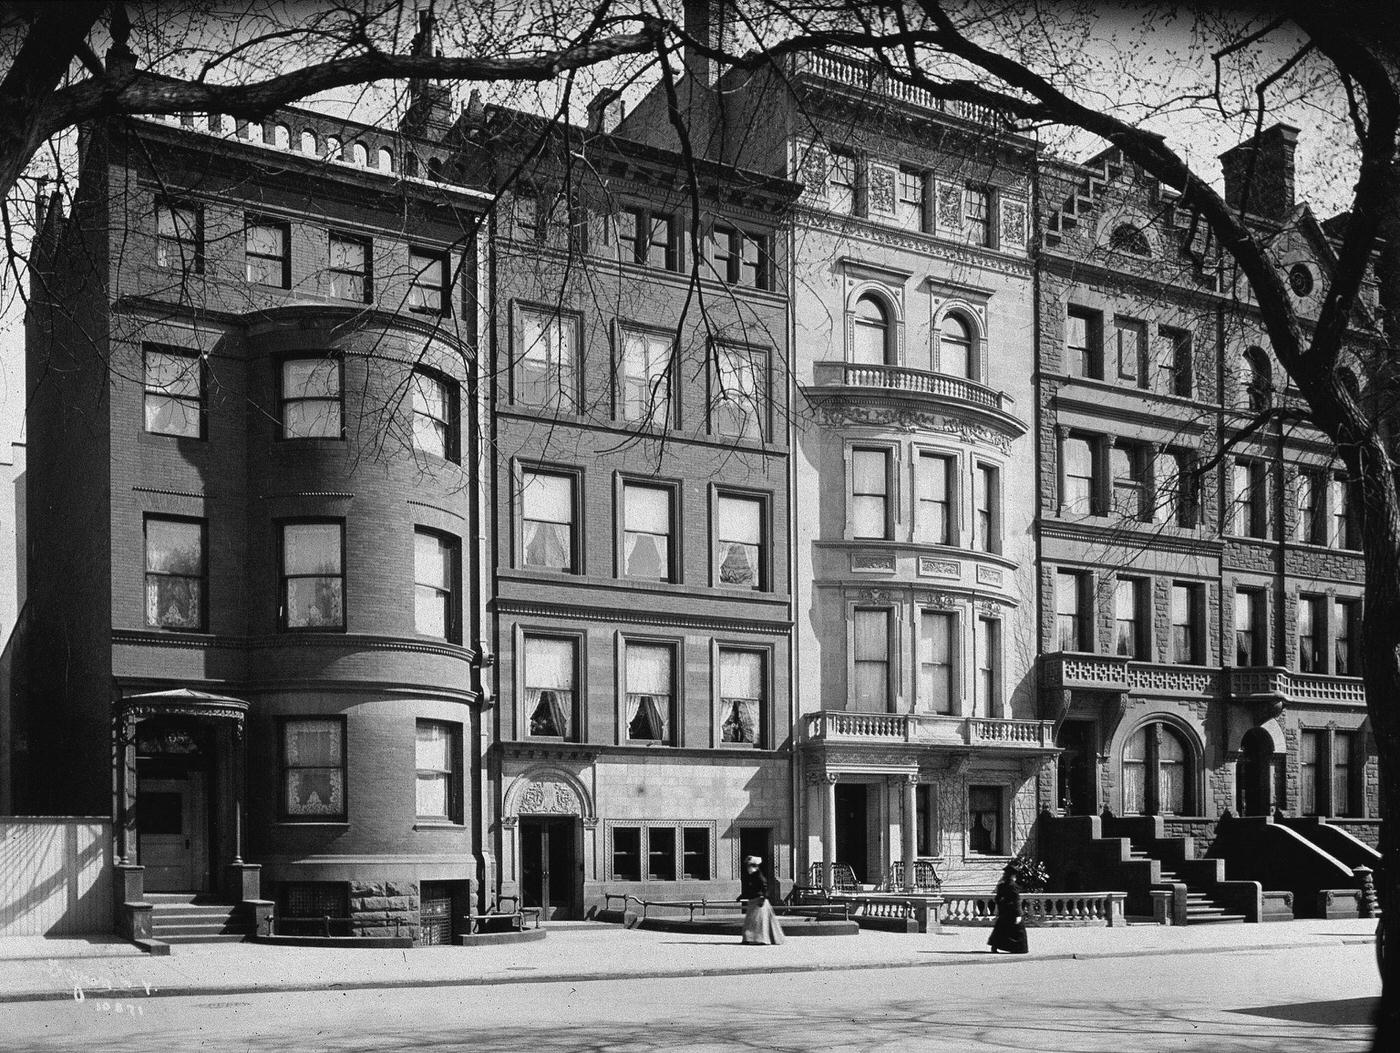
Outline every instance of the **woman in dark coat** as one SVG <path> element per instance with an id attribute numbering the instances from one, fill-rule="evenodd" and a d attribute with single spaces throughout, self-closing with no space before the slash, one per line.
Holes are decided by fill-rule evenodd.
<path id="1" fill-rule="evenodd" d="M 785 937 L 774 913 L 767 900 L 767 882 L 761 870 L 761 859 L 755 855 L 744 859 L 744 871 L 741 878 L 741 893 L 739 898 L 744 906 L 743 944 L 781 944 L 785 942 Z"/>
<path id="2" fill-rule="evenodd" d="M 988 941 L 992 954 L 1000 950 L 1017 954 L 1028 953 L 1028 944 L 1025 925 L 1021 910 L 1020 891 L 1016 883 L 1013 869 L 1008 865 L 995 891 L 996 920 Z"/>

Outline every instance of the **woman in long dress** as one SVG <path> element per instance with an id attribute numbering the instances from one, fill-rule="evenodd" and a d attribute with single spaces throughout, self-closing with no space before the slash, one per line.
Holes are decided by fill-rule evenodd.
<path id="1" fill-rule="evenodd" d="M 744 907 L 743 944 L 782 944 L 786 940 L 777 919 L 767 899 L 767 882 L 761 870 L 762 859 L 756 856 L 747 856 L 744 861 L 744 870 L 741 880 L 741 894 L 739 898 Z"/>
<path id="2" fill-rule="evenodd" d="M 1017 954 L 1028 953 L 1028 942 L 1020 901 L 1020 890 L 1016 883 L 1013 869 L 1008 865 L 995 891 L 996 919 L 988 941 L 992 954 L 999 950 Z"/>

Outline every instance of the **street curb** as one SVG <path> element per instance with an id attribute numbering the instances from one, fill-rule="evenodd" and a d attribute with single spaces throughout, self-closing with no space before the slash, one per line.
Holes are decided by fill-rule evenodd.
<path id="1" fill-rule="evenodd" d="M 677 969 L 634 973 L 546 973 L 516 976 L 392 979 L 294 984 L 232 984 L 151 988 L 147 994 L 139 984 L 130 988 L 92 993 L 95 1000 L 122 1000 L 126 998 L 161 998 L 350 991 L 499 986 L 528 984 L 571 983 L 810 973 L 836 968 L 846 972 L 969 965 L 986 966 L 1011 962 L 1025 963 L 1255 952 L 1325 946 L 1372 944 L 1372 938 L 1331 937 L 1322 939 L 1263 944 L 1144 949 L 1131 951 L 1069 952 L 1046 955 L 977 955 L 965 960 L 961 951 L 958 957 L 918 961 L 806 964 Z M 0 992 L 0 1004 L 76 1000 L 71 990 L 8 994 Z M 943 954 L 948 952 L 930 950 L 917 953 Z"/>

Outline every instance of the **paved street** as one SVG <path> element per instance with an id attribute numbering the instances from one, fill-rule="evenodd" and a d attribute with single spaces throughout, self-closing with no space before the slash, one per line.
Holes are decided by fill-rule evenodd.
<path id="1" fill-rule="evenodd" d="M 101 996 L 0 1006 L 6 1051 L 387 1050 L 563 1051 L 738 1050 L 1178 1051 L 1313 1050 L 1341 1053 L 1367 1048 L 1369 1014 L 1379 985 L 1370 947 L 1354 944 L 1249 951 L 1047 960 L 993 957 L 963 947 L 929 946 L 920 951 L 928 966 L 657 979 L 582 979 L 567 983 L 516 983 L 476 986 L 147 997 L 138 990 L 109 1001 Z M 756 959 L 774 951 L 745 948 Z M 452 954 L 447 948 L 410 954 Z"/>

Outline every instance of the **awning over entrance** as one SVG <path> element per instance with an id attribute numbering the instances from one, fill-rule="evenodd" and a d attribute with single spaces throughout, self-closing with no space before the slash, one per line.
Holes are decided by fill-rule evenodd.
<path id="1" fill-rule="evenodd" d="M 156 716 L 182 716 L 198 718 L 233 719 L 242 724 L 249 706 L 247 702 L 233 697 L 185 688 L 125 696 L 119 704 L 123 716 L 132 722 Z"/>

